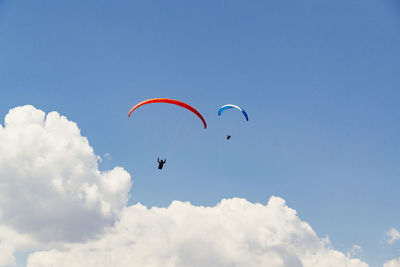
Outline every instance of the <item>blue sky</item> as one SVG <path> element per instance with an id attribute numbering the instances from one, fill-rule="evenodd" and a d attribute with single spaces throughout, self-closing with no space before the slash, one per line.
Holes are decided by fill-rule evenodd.
<path id="1" fill-rule="evenodd" d="M 385 234 L 391 227 L 400 228 L 399 193 L 400 101 L 400 4 L 395 0 L 319 1 L 199 1 L 2 1 L 0 6 L 0 114 L 3 118 L 11 107 L 30 104 L 47 112 L 55 110 L 77 123 L 97 154 L 104 158 L 100 167 L 106 169 L 119 164 L 131 174 L 134 183 L 129 204 L 140 202 L 149 206 L 167 206 L 174 200 L 189 201 L 196 205 L 214 205 L 224 198 L 242 197 L 254 202 L 266 202 L 272 194 L 281 197 L 321 236 L 329 236 L 335 248 L 345 251 L 357 244 L 363 248 L 362 259 L 374 266 L 399 255 L 399 244 L 386 245 Z M 201 121 L 187 111 L 161 104 L 139 108 L 132 118 L 127 117 L 128 110 L 137 102 L 154 97 L 166 97 L 185 101 L 199 110 L 208 122 L 208 129 L 203 131 Z M 218 108 L 227 102 L 239 105 L 247 109 L 250 119 L 247 123 L 239 112 L 227 112 L 221 117 L 216 116 Z M 161 173 L 157 169 L 157 156 L 166 156 L 168 163 Z M 228 143 L 225 138 L 228 131 L 234 135 Z M 112 158 L 104 157 L 108 152 Z"/>

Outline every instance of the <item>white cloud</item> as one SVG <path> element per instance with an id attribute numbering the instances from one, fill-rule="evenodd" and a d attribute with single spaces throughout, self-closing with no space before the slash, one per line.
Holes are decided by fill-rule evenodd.
<path id="1" fill-rule="evenodd" d="M 82 241 L 93 237 L 101 233 L 105 227 L 113 224 L 120 212 L 126 206 L 131 183 L 129 174 L 121 168 L 117 167 L 107 172 L 99 172 L 97 158 L 86 138 L 81 136 L 80 131 L 76 124 L 55 112 L 46 113 L 31 106 L 24 106 L 11 109 L 5 119 L 5 127 L 0 126 L 0 223 L 11 227 L 21 234 L 27 234 L 39 241 L 45 242 L 62 241 Z"/>
<path id="2" fill-rule="evenodd" d="M 17 232 L 13 229 L 4 225 L 0 225 L 0 266 L 13 266 L 15 261 L 14 252 L 17 250 L 28 250 L 33 247 L 39 247 L 37 243 L 33 239 L 26 235 L 21 234 Z"/>
<path id="3" fill-rule="evenodd" d="M 393 259 L 388 261 L 385 263 L 384 263 L 383 267 L 400 267 L 400 258 L 396 258 L 398 259 Z"/>
<path id="4" fill-rule="evenodd" d="M 387 244 L 391 244 L 395 241 L 399 239 L 400 239 L 400 232 L 394 228 L 392 227 L 387 233 L 388 238 L 387 242 L 389 243 Z"/>
<path id="5" fill-rule="evenodd" d="M 283 199 L 276 197 L 271 197 L 267 205 L 251 203 L 243 199 L 234 199 L 222 200 L 216 207 L 204 207 L 194 206 L 187 202 L 174 201 L 168 208 L 154 208 L 148 209 L 140 204 L 128 207 L 122 212 L 122 217 L 115 227 L 111 227 L 101 239 L 83 244 L 74 244 L 58 250 L 44 251 L 31 254 L 28 260 L 28 266 L 164 266 L 168 267 L 191 266 L 235 266 L 239 267 L 274 266 L 368 266 L 357 259 L 353 259 L 331 248 L 327 240 L 319 238 L 309 225 L 298 218 L 295 211 L 287 207 Z"/>
<path id="6" fill-rule="evenodd" d="M 360 245 L 355 244 L 355 245 L 351 246 L 353 247 L 345 254 L 349 257 L 359 257 L 360 254 L 361 256 L 362 248 Z"/>
<path id="7" fill-rule="evenodd" d="M 388 238 L 386 243 L 391 244 L 397 240 L 399 240 L 400 238 L 400 232 L 394 228 L 392 226 L 386 235 L 387 235 Z M 386 262 L 383 266 L 386 267 L 400 267 L 400 258 L 396 258 L 398 259 L 393 259 Z"/>
<path id="8" fill-rule="evenodd" d="M 10 266 L 14 265 L 15 260 L 14 253 L 14 247 L 11 246 L 3 242 L 0 242 L 0 266 Z"/>
<path id="9" fill-rule="evenodd" d="M 131 185 L 130 175 L 119 166 L 105 173 L 98 170 L 98 158 L 86 138 L 82 137 L 76 124 L 55 112 L 47 114 L 31 106 L 13 108 L 6 117 L 4 127 L 0 125 L 0 266 L 9 266 L 15 263 L 14 251 L 33 251 L 28 259 L 28 266 L 161 266 L 169 267 L 192 266 L 247 266 L 368 266 L 362 262 L 331 248 L 328 238 L 319 238 L 309 225 L 297 217 L 295 210 L 288 208 L 282 198 L 271 197 L 267 205 L 251 203 L 243 199 L 233 199 L 223 200 L 215 207 L 194 206 L 186 202 L 175 201 L 167 208 L 147 208 L 139 204 L 127 207 L 126 205 Z"/>

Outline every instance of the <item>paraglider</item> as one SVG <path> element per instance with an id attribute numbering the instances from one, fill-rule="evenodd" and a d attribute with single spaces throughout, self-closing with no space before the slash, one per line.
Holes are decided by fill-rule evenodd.
<path id="1" fill-rule="evenodd" d="M 177 105 L 187 109 L 192 112 L 198 117 L 199 117 L 203 124 L 205 130 L 207 127 L 207 126 L 206 122 L 203 117 L 196 109 L 189 105 L 183 102 L 176 100 L 164 98 L 152 98 L 154 99 L 149 99 L 141 102 L 132 107 L 128 114 L 129 118 L 130 117 L 132 112 L 139 107 L 147 104 L 156 103 L 167 103 Z"/>
<path id="2" fill-rule="evenodd" d="M 238 106 L 232 104 L 228 104 L 226 105 L 221 106 L 219 110 L 218 111 L 218 115 L 221 116 L 221 115 L 225 110 L 233 108 L 240 110 L 244 116 L 247 122 L 249 119 L 247 113 L 244 109 Z M 231 137 L 232 136 L 228 134 L 226 139 L 229 140 Z"/>
<path id="3" fill-rule="evenodd" d="M 160 171 L 162 169 L 164 164 L 166 163 L 166 159 L 162 160 L 161 161 L 158 157 L 158 165 L 159 163 L 158 168 Z"/>
<path id="4" fill-rule="evenodd" d="M 128 115 L 130 117 L 133 111 L 142 106 L 145 105 L 153 103 L 166 103 L 176 105 L 184 108 L 192 112 L 202 121 L 205 130 L 207 127 L 207 125 L 205 120 L 201 114 L 196 109 L 189 105 L 183 102 L 177 100 L 164 98 L 154 98 L 152 99 L 148 99 L 141 102 L 132 107 L 129 112 Z M 158 169 L 161 170 L 166 162 L 166 159 L 162 159 L 158 158 L 157 163 L 158 161 Z"/>
<path id="5" fill-rule="evenodd" d="M 242 108 L 238 106 L 231 104 L 226 104 L 228 105 L 223 105 L 218 111 L 218 115 L 221 116 L 221 115 L 225 110 L 233 108 L 240 110 L 248 122 L 249 119 L 246 111 Z"/>

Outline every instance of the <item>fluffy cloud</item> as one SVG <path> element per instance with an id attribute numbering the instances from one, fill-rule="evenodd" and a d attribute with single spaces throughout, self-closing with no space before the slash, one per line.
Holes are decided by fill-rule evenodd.
<path id="1" fill-rule="evenodd" d="M 400 267 L 400 258 L 396 258 L 398 259 L 393 259 L 387 262 L 382 266 L 384 267 Z"/>
<path id="2" fill-rule="evenodd" d="M 98 157 L 94 153 L 86 138 L 81 136 L 80 131 L 76 124 L 55 112 L 46 113 L 31 106 L 24 106 L 11 109 L 5 119 L 4 127 L 0 125 L 0 223 L 9 226 L 21 234 L 26 234 L 41 242 L 68 241 L 84 241 L 101 233 L 105 227 L 112 225 L 126 204 L 131 184 L 130 175 L 119 166 L 107 172 L 99 172 L 98 167 Z"/>
<path id="3" fill-rule="evenodd" d="M 0 266 L 9 266 L 15 263 L 15 251 L 33 251 L 28 258 L 28 266 L 163 266 L 168 267 L 191 266 L 334 266 L 368 266 L 362 262 L 331 248 L 327 238 L 319 238 L 309 225 L 298 218 L 295 211 L 287 207 L 283 198 L 271 197 L 267 205 L 251 203 L 243 199 L 233 199 L 223 200 L 214 207 L 194 206 L 186 202 L 175 201 L 167 208 L 148 208 L 139 204 L 126 207 L 131 184 L 130 175 L 119 166 L 105 173 L 98 170 L 98 158 L 75 123 L 55 112 L 46 113 L 31 106 L 12 108 L 5 119 L 4 127 L 0 125 Z"/>
<path id="4" fill-rule="evenodd" d="M 15 261 L 14 252 L 17 250 L 28 250 L 34 247 L 38 247 L 38 243 L 33 240 L 33 239 L 26 235 L 21 234 L 17 232 L 13 229 L 4 225 L 0 225 L 0 266 L 12 266 Z"/>
<path id="5" fill-rule="evenodd" d="M 392 227 L 387 233 L 388 238 L 387 242 L 390 244 L 391 244 L 395 241 L 399 239 L 400 239 L 400 232 L 394 228 Z"/>
<path id="6" fill-rule="evenodd" d="M 387 233 L 387 238 L 388 236 L 387 243 L 390 244 L 391 244 L 397 240 L 399 240 L 400 238 L 400 232 L 396 229 L 392 227 Z M 386 262 L 383 266 L 386 267 L 400 267 L 400 258 L 396 258 L 398 259 L 393 259 Z"/>
<path id="7" fill-rule="evenodd" d="M 295 211 L 287 207 L 283 199 L 276 197 L 271 197 L 267 205 L 251 203 L 243 199 L 236 199 L 222 200 L 216 207 L 204 207 L 194 206 L 187 202 L 174 201 L 168 208 L 154 208 L 149 209 L 139 204 L 128 207 L 123 211 L 120 221 L 115 226 L 108 229 L 106 233 L 101 239 L 83 244 L 70 245 L 63 249 L 39 252 L 32 254 L 28 260 L 28 266 L 162 266 L 168 267 L 191 266 L 235 266 L 239 267 L 278 266 L 368 266 L 357 259 L 353 259 L 329 247 L 329 240 L 319 238 L 309 225 L 298 218 Z"/>
<path id="8" fill-rule="evenodd" d="M 356 257 L 361 254 L 362 250 L 362 247 L 359 245 L 356 244 L 345 254 L 349 257 Z"/>

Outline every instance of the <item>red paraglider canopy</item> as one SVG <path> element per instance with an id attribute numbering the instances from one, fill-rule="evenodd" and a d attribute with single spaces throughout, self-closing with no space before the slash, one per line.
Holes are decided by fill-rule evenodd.
<path id="1" fill-rule="evenodd" d="M 189 105 L 183 102 L 176 100 L 164 98 L 155 98 L 151 99 L 145 100 L 137 104 L 133 107 L 131 109 L 129 112 L 128 116 L 130 117 L 131 113 L 136 109 L 141 106 L 148 104 L 155 103 L 165 103 L 174 104 L 180 106 L 189 110 L 194 113 L 200 118 L 203 123 L 205 130 L 207 127 L 207 126 L 206 122 L 201 114 L 195 109 Z"/>

